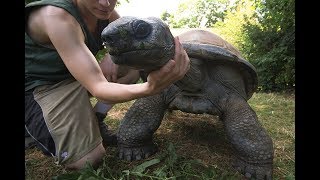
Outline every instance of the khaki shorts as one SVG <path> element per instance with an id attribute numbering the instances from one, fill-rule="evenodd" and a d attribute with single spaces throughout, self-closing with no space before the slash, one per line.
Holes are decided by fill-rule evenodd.
<path id="1" fill-rule="evenodd" d="M 94 149 L 103 142 L 100 133 L 96 116 L 92 108 L 87 90 L 78 82 L 73 79 L 69 79 L 53 85 L 47 85 L 36 88 L 33 92 L 34 100 L 38 103 L 42 110 L 44 120 L 47 128 L 53 140 L 55 149 L 55 162 L 58 164 L 70 164 L 80 159 Z"/>

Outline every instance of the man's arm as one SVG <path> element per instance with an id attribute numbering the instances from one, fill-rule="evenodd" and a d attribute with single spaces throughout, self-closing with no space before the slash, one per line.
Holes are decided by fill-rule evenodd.
<path id="1" fill-rule="evenodd" d="M 176 40 L 176 50 L 175 61 L 171 60 L 163 67 L 159 70 L 151 73 L 148 78 L 148 82 L 140 84 L 136 84 L 126 85 L 113 83 L 107 81 L 102 72 L 97 61 L 84 42 L 84 36 L 78 23 L 70 14 L 59 8 L 51 7 L 50 11 L 45 12 L 43 23 L 43 30 L 48 36 L 51 42 L 58 52 L 66 66 L 75 79 L 79 81 L 91 94 L 99 99 L 113 103 L 123 102 L 158 93 L 172 83 L 182 78 L 189 68 L 189 63 L 190 61 L 186 53 L 177 39 Z"/>

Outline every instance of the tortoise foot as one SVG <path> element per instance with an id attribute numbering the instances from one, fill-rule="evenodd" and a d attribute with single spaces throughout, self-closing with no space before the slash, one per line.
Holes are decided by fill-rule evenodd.
<path id="1" fill-rule="evenodd" d="M 149 157 L 157 152 L 158 148 L 155 144 L 152 143 L 152 144 L 145 145 L 137 147 L 127 147 L 119 145 L 118 151 L 118 155 L 119 159 L 125 160 L 127 161 L 131 161 L 145 159 Z"/>
<path id="2" fill-rule="evenodd" d="M 265 164 L 261 164 L 255 163 L 257 164 L 251 164 L 242 160 L 238 159 L 233 163 L 233 166 L 236 170 L 244 175 L 247 179 L 262 180 L 272 180 L 272 163 Z"/>

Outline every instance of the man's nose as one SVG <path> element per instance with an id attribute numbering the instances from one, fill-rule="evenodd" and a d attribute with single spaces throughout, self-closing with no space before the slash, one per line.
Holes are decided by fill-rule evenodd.
<path id="1" fill-rule="evenodd" d="M 110 5 L 109 0 L 99 0 L 99 4 L 101 4 L 103 6 L 108 7 Z"/>

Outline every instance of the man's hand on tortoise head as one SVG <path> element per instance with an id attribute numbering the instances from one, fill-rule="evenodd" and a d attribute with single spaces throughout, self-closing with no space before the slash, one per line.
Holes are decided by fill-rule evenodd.
<path id="1" fill-rule="evenodd" d="M 175 37 L 174 41 L 175 43 L 175 53 L 174 58 L 173 60 L 169 60 L 165 65 L 158 70 L 153 71 L 148 75 L 147 80 L 149 85 L 153 91 L 153 92 L 158 93 L 171 84 L 183 78 L 185 74 L 186 74 L 190 67 L 190 60 L 186 52 L 183 48 L 180 42 L 178 37 Z"/>

